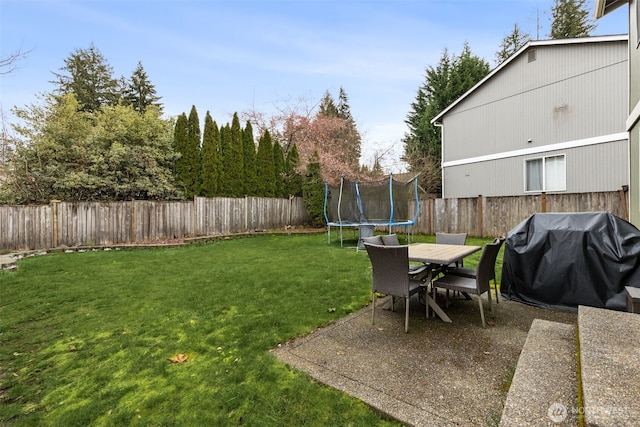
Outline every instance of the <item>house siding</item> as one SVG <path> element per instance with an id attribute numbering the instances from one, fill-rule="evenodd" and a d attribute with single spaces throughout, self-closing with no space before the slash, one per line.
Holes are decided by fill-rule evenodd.
<path id="1" fill-rule="evenodd" d="M 626 40 L 532 46 L 522 52 L 442 116 L 443 136 L 442 152 L 443 164 L 443 197 L 507 196 L 524 194 L 524 156 L 514 156 L 471 164 L 448 166 L 451 162 L 455 163 L 481 156 L 488 156 L 520 150 L 545 150 L 544 146 L 608 135 L 616 135 L 626 132 L 623 120 L 627 115 L 628 71 L 628 46 Z M 628 183 L 628 152 L 625 141 L 576 148 L 559 152 L 567 155 L 567 192 L 610 191 Z M 536 50 L 536 61 L 529 62 L 527 53 Z"/>
<path id="2" fill-rule="evenodd" d="M 525 194 L 524 160 L 537 158 L 544 156 L 565 155 L 566 169 L 566 192 L 574 193 L 611 191 L 619 189 L 628 183 L 627 146 L 627 139 L 617 141 L 564 150 L 554 150 L 528 155 L 522 155 L 483 162 L 477 162 L 447 167 L 443 169 L 445 187 L 444 194 L 455 194 L 457 198 L 475 197 L 480 195 L 489 197 L 521 194 Z"/>
<path id="3" fill-rule="evenodd" d="M 640 228 L 640 123 L 634 115 L 640 113 L 640 48 L 638 44 L 640 36 L 638 33 L 638 9 L 640 6 L 637 0 L 631 0 L 629 3 L 629 60 L 630 74 L 628 114 L 630 114 L 628 120 L 629 130 L 630 182 L 629 200 L 630 202 L 630 220 L 635 226 Z"/>

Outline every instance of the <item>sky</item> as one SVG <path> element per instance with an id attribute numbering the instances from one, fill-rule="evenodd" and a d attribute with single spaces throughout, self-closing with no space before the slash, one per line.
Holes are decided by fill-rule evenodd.
<path id="1" fill-rule="evenodd" d="M 92 0 L 75 1 L 54 0 L 0 0 L 0 59 L 19 51 L 26 53 L 11 73 L 0 76 L 0 105 L 8 123 L 16 121 L 10 109 L 38 102 L 37 94 L 51 92 L 56 88 L 51 82 L 73 52 L 94 45 L 113 69 L 115 77 L 129 77 L 140 61 L 161 99 L 166 116 L 177 116 L 195 106 L 202 121 L 207 110 L 220 126 L 230 122 L 234 112 L 257 111 L 270 116 L 279 110 L 302 106 L 315 107 L 327 90 L 337 100 L 340 87 L 346 91 L 351 111 L 362 137 L 362 163 L 371 167 L 375 153 L 388 152 L 382 166 L 386 172 L 402 172 L 407 167 L 399 160 L 403 150 L 402 139 L 407 131 L 405 121 L 419 88 L 425 81 L 425 69 L 437 65 L 445 49 L 456 56 L 467 42 L 473 54 L 483 58 L 495 67 L 495 55 L 504 37 L 511 33 L 515 23 L 535 39 L 548 39 L 553 0 Z M 627 34 L 628 30 L 627 5 L 597 21 L 593 35 Z M 591 18 L 595 0 L 587 0 Z"/>

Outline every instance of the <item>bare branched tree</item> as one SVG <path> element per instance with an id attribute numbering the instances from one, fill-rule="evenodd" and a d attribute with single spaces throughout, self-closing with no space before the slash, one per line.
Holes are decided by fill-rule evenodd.
<path id="1" fill-rule="evenodd" d="M 20 49 L 5 57 L 0 58 L 0 75 L 6 75 L 11 73 L 15 71 L 18 67 L 17 65 L 19 61 L 25 58 L 32 51 L 26 51 L 24 52 Z"/>

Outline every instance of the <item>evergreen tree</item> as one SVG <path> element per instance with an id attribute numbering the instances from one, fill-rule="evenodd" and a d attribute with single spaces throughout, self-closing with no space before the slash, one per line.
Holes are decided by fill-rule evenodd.
<path id="1" fill-rule="evenodd" d="M 229 181 L 229 176 L 232 176 L 232 166 L 228 160 L 233 157 L 232 155 L 232 147 L 231 128 L 228 122 L 226 125 L 220 128 L 220 151 L 221 173 L 219 184 L 219 194 L 223 196 L 232 196 L 232 187 Z"/>
<path id="2" fill-rule="evenodd" d="M 158 102 L 161 98 L 157 96 L 155 87 L 150 81 L 140 61 L 137 66 L 126 84 L 125 84 L 122 97 L 125 104 L 132 105 L 135 110 L 143 114 L 149 106 L 154 105 L 162 111 L 162 104 Z"/>
<path id="3" fill-rule="evenodd" d="M 287 153 L 285 160 L 285 195 L 300 196 L 302 195 L 302 176 L 298 171 L 300 164 L 299 154 L 295 143 Z"/>
<path id="4" fill-rule="evenodd" d="M 320 103 L 319 110 L 319 114 L 324 116 L 331 117 L 338 117 L 338 109 L 335 104 L 335 102 L 329 91 L 326 91 Z"/>
<path id="5" fill-rule="evenodd" d="M 358 170 L 361 153 L 361 137 L 351 113 L 347 94 L 341 86 L 339 93 L 339 98 L 338 105 L 336 109 L 338 117 L 344 120 L 344 124 L 335 137 L 339 141 L 338 148 L 342 151 L 344 160 L 349 164 L 351 170 Z"/>
<path id="6" fill-rule="evenodd" d="M 303 182 L 303 199 L 313 226 L 321 226 L 324 222 L 324 184 L 321 176 L 319 156 L 317 150 L 310 158 L 306 168 L 306 172 Z"/>
<path id="7" fill-rule="evenodd" d="M 552 9 L 552 21 L 549 36 L 553 39 L 558 39 L 584 37 L 588 37 L 596 27 L 595 23 L 589 19 L 589 9 L 586 4 L 586 0 L 556 0 Z"/>
<path id="8" fill-rule="evenodd" d="M 472 54 L 469 46 L 465 43 L 462 53 L 458 56 L 451 56 L 445 48 L 437 67 L 427 67 L 425 83 L 418 89 L 418 93 L 406 120 L 410 131 L 403 137 L 404 147 L 404 154 L 403 158 L 410 166 L 412 172 L 421 174 L 420 181 L 423 188 L 428 192 L 439 192 L 441 187 L 440 163 L 441 159 L 441 134 L 438 128 L 430 123 L 433 118 L 488 74 L 490 65 L 484 60 Z"/>
<path id="9" fill-rule="evenodd" d="M 253 196 L 257 195 L 256 155 L 256 148 L 254 140 L 253 132 L 251 123 L 247 120 L 245 128 L 242 131 L 243 162 L 244 168 L 244 175 L 245 191 L 247 195 Z"/>
<path id="10" fill-rule="evenodd" d="M 515 22 L 513 30 L 509 35 L 505 36 L 500 46 L 500 50 L 496 54 L 496 58 L 495 60 L 496 64 L 500 64 L 509 58 L 530 40 L 529 34 L 522 32 L 519 27 Z"/>
<path id="11" fill-rule="evenodd" d="M 256 162 L 256 171 L 258 183 L 258 188 L 257 195 L 261 197 L 275 197 L 276 188 L 275 183 L 275 174 L 273 148 L 270 134 L 268 130 L 265 131 L 259 140 Z"/>
<path id="12" fill-rule="evenodd" d="M 200 124 L 195 104 L 192 108 L 188 117 L 187 136 L 187 144 L 184 150 L 183 154 L 187 171 L 186 191 L 185 195 L 188 199 L 200 195 L 202 182 L 201 177 L 202 166 L 201 159 L 201 137 Z"/>
<path id="13" fill-rule="evenodd" d="M 275 141 L 273 145 L 273 155 L 274 173 L 275 193 L 275 197 L 281 198 L 288 197 L 285 193 L 285 189 L 284 164 L 285 161 L 283 151 L 278 141 Z"/>
<path id="14" fill-rule="evenodd" d="M 206 197 L 213 197 L 218 195 L 218 187 L 220 176 L 220 161 L 219 157 L 220 133 L 217 125 L 210 115 L 208 110 L 205 117 L 202 144 L 202 195 Z"/>
<path id="15" fill-rule="evenodd" d="M 56 94 L 60 96 L 72 93 L 79 103 L 81 111 L 89 113 L 99 111 L 103 105 L 116 105 L 119 99 L 118 81 L 113 78 L 113 69 L 92 42 L 88 49 L 76 49 L 69 57 L 64 60 L 65 66 L 60 69 L 61 73 L 53 73 L 57 80 L 50 82 L 57 85 Z"/>
<path id="16" fill-rule="evenodd" d="M 346 120 L 353 121 L 353 117 L 352 117 L 348 100 L 348 97 L 345 90 L 341 87 L 340 87 L 338 100 L 338 104 L 336 109 L 338 117 L 340 117 Z"/>
<path id="17" fill-rule="evenodd" d="M 231 125 L 231 136 L 229 155 L 225 159 L 225 170 L 228 187 L 228 195 L 235 197 L 242 197 L 246 194 L 244 187 L 244 176 L 243 155 L 244 157 L 242 142 L 242 131 L 237 113 L 234 113 Z"/>
<path id="18" fill-rule="evenodd" d="M 180 192 L 175 186 L 171 171 L 172 163 L 175 159 L 175 152 L 172 148 L 172 121 L 163 119 L 158 109 L 153 107 L 144 114 L 137 113 L 128 105 L 103 106 L 100 111 L 89 113 L 81 110 L 81 106 L 73 94 L 69 93 L 63 97 L 47 95 L 47 106 L 33 106 L 29 109 L 15 109 L 16 114 L 24 124 L 15 128 L 25 142 L 16 147 L 15 157 L 11 158 L 11 164 L 6 170 L 3 191 L 10 191 L 12 199 L 20 203 L 45 203 L 53 199 L 72 201 L 105 201 L 138 199 L 149 200 L 175 199 L 180 197 Z"/>
<path id="19" fill-rule="evenodd" d="M 174 151 L 178 154 L 178 158 L 174 161 L 174 176 L 176 184 L 182 191 L 185 195 L 187 192 L 187 187 L 190 180 L 188 171 L 187 160 L 183 153 L 185 152 L 188 142 L 188 119 L 185 113 L 181 113 L 177 118 L 174 129 L 174 139 L 173 143 Z"/>

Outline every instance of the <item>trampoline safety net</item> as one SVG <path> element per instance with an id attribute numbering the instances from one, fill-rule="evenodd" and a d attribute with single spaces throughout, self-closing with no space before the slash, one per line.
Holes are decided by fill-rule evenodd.
<path id="1" fill-rule="evenodd" d="M 325 196 L 324 215 L 328 226 L 336 226 L 385 225 L 389 226 L 414 224 L 419 212 L 419 204 L 417 190 L 417 176 L 407 182 L 396 181 L 390 176 L 381 181 L 362 183 L 342 178 L 338 185 L 332 186 L 325 184 Z M 413 203 L 415 207 L 411 213 L 410 205 Z"/>

